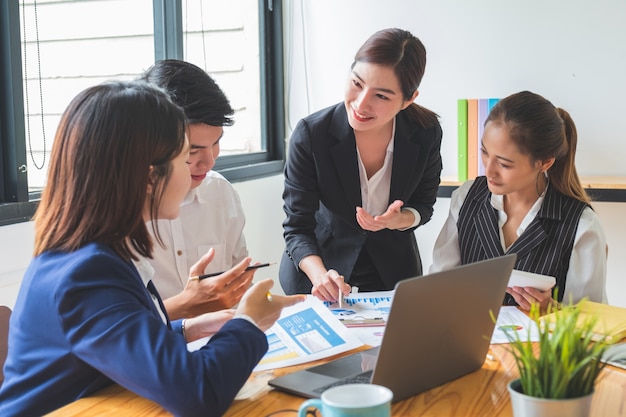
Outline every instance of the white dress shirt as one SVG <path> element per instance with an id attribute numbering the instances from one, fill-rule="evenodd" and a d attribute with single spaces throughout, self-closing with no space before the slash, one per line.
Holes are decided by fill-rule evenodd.
<path id="1" fill-rule="evenodd" d="M 183 290 L 189 276 L 189 269 L 212 247 L 215 251 L 215 258 L 206 268 L 205 273 L 218 272 L 229 269 L 248 255 L 243 229 L 245 224 L 245 218 L 239 196 L 230 183 L 219 173 L 210 171 L 200 185 L 189 192 L 182 203 L 179 218 L 172 220 L 158 219 L 158 230 L 166 249 L 155 242 L 153 257 L 150 261 L 155 271 L 153 281 L 163 299 L 174 296 Z M 152 233 L 152 226 L 148 224 L 148 229 Z"/>
<path id="2" fill-rule="evenodd" d="M 395 118 L 394 118 L 392 134 L 387 147 L 383 167 L 369 178 L 357 147 L 357 152 L 362 204 L 362 208 L 368 213 L 373 216 L 381 215 L 387 210 L 389 203 L 393 162 L 394 143 L 395 133 Z M 413 224 L 405 229 L 417 226 L 421 219 L 419 212 L 413 208 L 409 207 L 403 207 L 402 210 L 407 210 L 413 213 L 415 217 Z"/>
<path id="3" fill-rule="evenodd" d="M 163 322 L 167 325 L 167 319 L 165 315 L 155 294 L 153 294 L 148 287 L 149 283 L 152 279 L 154 275 L 154 269 L 151 265 L 146 258 L 140 258 L 139 260 L 134 262 L 134 264 L 146 288 L 149 293 L 154 304 Z"/>
<path id="4" fill-rule="evenodd" d="M 600 222 L 595 212 L 590 208 L 586 206 L 581 215 L 575 237 L 566 279 L 563 301 L 576 303 L 584 297 L 588 297 L 590 301 L 601 302 L 607 302 L 606 289 L 606 239 Z M 449 215 L 435 243 L 433 255 L 433 263 L 430 268 L 430 273 L 446 270 L 460 265 L 461 259 L 457 225 L 460 210 L 474 180 L 468 180 L 452 193 Z M 507 219 L 506 214 L 503 209 L 503 196 L 492 194 L 491 203 L 494 208 L 498 210 L 498 222 L 502 247 L 506 251 L 502 229 Z M 525 217 L 516 232 L 520 236 L 536 216 L 543 201 L 543 196 L 540 196 Z"/>

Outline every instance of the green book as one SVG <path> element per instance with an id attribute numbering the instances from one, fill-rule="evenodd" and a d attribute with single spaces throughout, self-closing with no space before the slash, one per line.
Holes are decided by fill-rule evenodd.
<path id="1" fill-rule="evenodd" d="M 457 103 L 458 107 L 458 180 L 462 182 L 468 180 L 468 160 L 467 156 L 468 148 L 468 103 L 467 99 L 458 99 Z"/>

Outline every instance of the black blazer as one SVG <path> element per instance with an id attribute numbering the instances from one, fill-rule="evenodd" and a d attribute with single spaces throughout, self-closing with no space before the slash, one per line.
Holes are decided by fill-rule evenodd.
<path id="1" fill-rule="evenodd" d="M 298 269 L 299 262 L 306 256 L 319 255 L 328 269 L 334 269 L 346 277 L 350 277 L 359 254 L 366 249 L 387 287 L 380 289 L 392 289 L 397 281 L 422 274 L 422 266 L 413 228 L 403 231 L 385 229 L 378 232 L 364 231 L 356 222 L 356 206 L 362 206 L 355 136 L 348 122 L 344 104 L 340 103 L 312 114 L 299 122 L 291 136 L 287 161 L 284 173 L 285 179 L 283 196 L 286 218 L 283 224 L 286 249 L 281 262 L 279 277 L 285 294 L 310 293 L 312 286 L 305 274 Z M 440 151 L 442 132 L 439 122 L 426 130 L 413 122 L 401 111 L 397 116 L 389 203 L 401 199 L 406 207 L 412 207 L 421 214 L 421 225 L 430 220 L 437 194 L 442 166 Z"/>

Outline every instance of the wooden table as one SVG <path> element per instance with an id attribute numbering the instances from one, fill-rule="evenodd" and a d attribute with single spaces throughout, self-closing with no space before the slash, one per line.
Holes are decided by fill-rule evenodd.
<path id="1" fill-rule="evenodd" d="M 451 416 L 467 417 L 480 416 L 499 417 L 512 416 L 509 394 L 507 390 L 507 383 L 518 376 L 512 356 L 506 351 L 506 345 L 492 345 L 489 357 L 485 362 L 481 369 L 453 381 L 392 405 L 392 413 L 394 417 L 404 416 L 419 417 L 436 416 L 440 417 Z M 84 417 L 95 416 L 103 417 L 112 416 L 172 416 L 156 403 L 139 396 L 117 385 L 113 385 L 90 397 L 78 400 L 48 415 L 65 417 L 78 416 Z M 243 417 L 266 416 L 281 410 L 296 410 L 305 399 L 270 389 L 265 383 L 269 372 L 263 372 L 252 376 L 248 384 L 253 385 L 260 380 L 263 388 L 261 392 L 248 399 L 235 401 L 224 416 L 228 417 Z M 613 417 L 626 416 L 626 371 L 611 366 L 607 366 L 598 383 L 592 406 L 591 417 Z M 277 376 L 313 365 L 312 363 L 272 371 Z M 278 417 L 295 416 L 295 412 L 272 414 Z"/>

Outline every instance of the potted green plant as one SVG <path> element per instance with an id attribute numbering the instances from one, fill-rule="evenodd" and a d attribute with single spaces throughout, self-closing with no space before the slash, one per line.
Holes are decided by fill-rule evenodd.
<path id="1" fill-rule="evenodd" d="M 588 416 L 595 383 L 605 364 L 600 360 L 608 346 L 606 338 L 594 332 L 597 316 L 581 316 L 581 311 L 576 305 L 568 304 L 542 317 L 538 305 L 533 305 L 528 316 L 538 325 L 539 339 L 536 345 L 513 330 L 504 330 L 510 342 L 509 349 L 515 360 L 520 377 L 510 382 L 508 386 L 515 417 L 536 416 Z"/>

